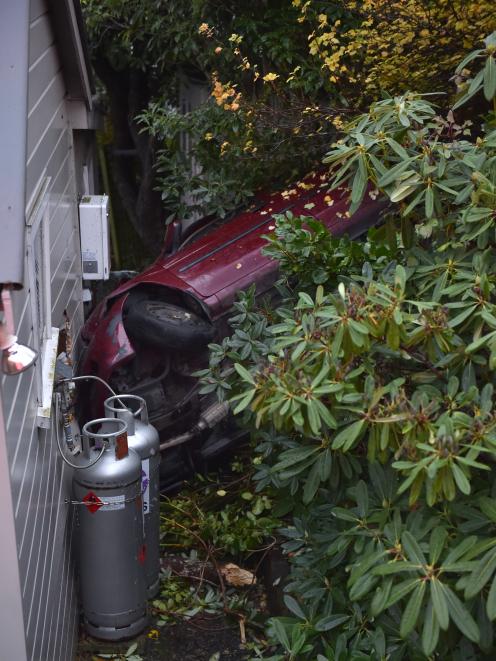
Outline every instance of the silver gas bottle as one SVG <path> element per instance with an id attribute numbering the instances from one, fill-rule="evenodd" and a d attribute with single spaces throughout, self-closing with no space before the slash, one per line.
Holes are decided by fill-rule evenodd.
<path id="1" fill-rule="evenodd" d="M 109 397 L 105 402 L 105 415 L 123 420 L 127 425 L 129 447 L 137 452 L 142 462 L 142 487 L 145 543 L 146 549 L 145 571 L 148 597 L 153 598 L 159 590 L 160 560 L 160 489 L 159 480 L 160 448 L 158 431 L 149 423 L 146 401 L 137 395 L 126 394 Z"/>
<path id="2" fill-rule="evenodd" d="M 91 464 L 102 451 L 101 458 L 91 466 L 75 471 L 73 479 L 73 490 L 78 532 L 78 561 L 82 607 L 85 627 L 92 636 L 107 640 L 119 640 L 137 635 L 147 626 L 146 602 L 145 559 L 141 489 L 141 462 L 138 454 L 127 446 L 127 426 L 124 421 L 113 418 L 103 418 L 86 423 L 83 428 L 83 439 L 86 457 Z"/>

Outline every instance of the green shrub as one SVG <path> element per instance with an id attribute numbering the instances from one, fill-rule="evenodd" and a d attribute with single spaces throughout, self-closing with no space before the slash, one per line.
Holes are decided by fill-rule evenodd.
<path id="1" fill-rule="evenodd" d="M 253 426 L 257 445 L 257 488 L 270 491 L 278 514 L 292 513 L 293 521 L 283 529 L 292 571 L 286 602 L 291 616 L 271 620 L 269 632 L 281 651 L 271 659 L 447 659 L 494 658 L 493 621 L 496 616 L 496 426 L 494 386 L 496 382 L 496 132 L 487 124 L 470 133 L 469 125 L 457 125 L 453 111 L 444 119 L 426 97 L 410 93 L 374 103 L 368 112 L 349 123 L 324 160 L 334 167 L 333 187 L 348 186 L 352 213 L 359 207 L 372 186 L 392 203 L 386 225 L 362 243 L 333 238 L 313 220 L 278 217 L 266 252 L 281 261 L 286 299 L 274 313 L 255 308 L 254 291 L 247 292 L 237 304 L 233 336 L 211 347 L 211 368 L 203 374 L 204 388 L 229 398 L 235 411 Z M 481 94 L 492 103 L 496 92 L 495 34 L 470 58 L 483 66 L 469 85 L 469 95 Z"/>

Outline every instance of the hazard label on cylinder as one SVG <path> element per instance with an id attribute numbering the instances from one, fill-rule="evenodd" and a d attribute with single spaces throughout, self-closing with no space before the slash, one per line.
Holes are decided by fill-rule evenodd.
<path id="1" fill-rule="evenodd" d="M 101 506 L 102 508 L 103 502 L 94 493 L 90 491 L 84 496 L 83 501 L 88 509 L 91 513 L 95 513 Z"/>

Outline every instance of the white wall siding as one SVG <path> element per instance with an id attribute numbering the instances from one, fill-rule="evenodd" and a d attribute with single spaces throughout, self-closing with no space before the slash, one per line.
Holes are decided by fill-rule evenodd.
<path id="1" fill-rule="evenodd" d="M 54 423 L 48 431 L 36 427 L 37 387 L 34 368 L 15 377 L 0 377 L 0 403 L 3 413 L 12 495 L 12 507 L 16 532 L 19 575 L 28 660 L 34 661 L 70 661 L 74 654 L 77 618 L 77 604 L 71 554 L 73 518 L 67 500 L 70 496 L 71 472 L 62 462 L 57 452 Z M 82 323 L 81 278 L 74 154 L 65 82 L 46 0 L 31 0 L 26 177 L 26 204 L 30 203 L 43 179 L 50 177 L 48 193 L 52 314 L 52 326 L 63 327 L 65 310 L 70 316 L 74 337 L 78 334 Z M 35 344 L 29 289 L 13 293 L 14 313 L 19 341 L 31 345 Z"/>
<path id="2" fill-rule="evenodd" d="M 1 390 L 0 391 L 0 518 L 2 522 L 2 533 L 0 537 L 0 556 L 2 560 L 0 567 L 0 582 L 4 604 L 9 606 L 3 609 L 0 621 L 1 658 L 22 660 L 26 658 L 26 647 L 24 631 L 24 617 L 22 603 L 20 595 L 20 579 L 17 558 L 16 538 L 15 533 L 12 497 L 9 478 L 9 462 L 6 450 L 6 437 L 3 416 Z"/>

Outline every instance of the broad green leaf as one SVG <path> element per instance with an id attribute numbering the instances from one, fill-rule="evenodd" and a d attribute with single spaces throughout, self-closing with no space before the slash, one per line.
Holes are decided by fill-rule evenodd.
<path id="1" fill-rule="evenodd" d="M 496 523 L 496 503 L 494 499 L 487 497 L 481 497 L 479 500 L 479 506 L 481 510 L 492 522 Z"/>
<path id="2" fill-rule="evenodd" d="M 456 573 L 458 574 L 463 573 L 472 572 L 475 567 L 476 561 L 463 561 L 447 564 L 443 564 L 443 572 Z"/>
<path id="3" fill-rule="evenodd" d="M 456 73 L 460 73 L 471 61 L 478 57 L 484 52 L 482 49 L 477 49 L 479 50 L 472 51 L 459 63 L 456 69 Z"/>
<path id="4" fill-rule="evenodd" d="M 411 595 L 402 617 L 400 627 L 400 636 L 404 638 L 413 630 L 416 624 L 420 611 L 424 597 L 426 586 L 426 582 L 421 580 Z"/>
<path id="5" fill-rule="evenodd" d="M 356 171 L 352 184 L 351 201 L 356 205 L 360 203 L 363 198 L 366 189 L 367 183 L 367 173 L 366 160 L 364 156 L 361 156 L 358 161 L 358 168 Z"/>
<path id="6" fill-rule="evenodd" d="M 400 330 L 398 326 L 394 321 L 390 319 L 387 326 L 386 341 L 388 345 L 391 349 L 396 350 L 399 348 L 400 340 Z"/>
<path id="7" fill-rule="evenodd" d="M 496 575 L 495 575 L 492 582 L 489 592 L 486 605 L 486 610 L 488 618 L 492 621 L 496 618 Z"/>
<path id="8" fill-rule="evenodd" d="M 469 599 L 478 594 L 490 579 L 496 567 L 496 549 L 492 548 L 487 552 L 476 566 L 471 576 L 465 592 L 465 598 Z"/>
<path id="9" fill-rule="evenodd" d="M 398 112 L 398 117 L 401 124 L 405 127 L 410 127 L 411 123 L 407 113 L 404 111 L 400 110 L 399 114 Z"/>
<path id="10" fill-rule="evenodd" d="M 430 537 L 429 550 L 429 559 L 431 564 L 435 565 L 437 562 L 445 545 L 446 540 L 448 534 L 446 529 L 439 526 L 434 528 L 432 532 Z"/>
<path id="11" fill-rule="evenodd" d="M 398 179 L 401 174 L 407 170 L 411 163 L 416 157 L 412 157 L 408 159 L 401 162 L 386 172 L 378 181 L 378 187 L 383 188 L 387 186 L 397 179 Z"/>
<path id="12" fill-rule="evenodd" d="M 233 412 L 235 415 L 239 413 L 245 409 L 251 402 L 256 392 L 256 389 L 251 389 L 245 393 L 243 393 L 242 397 L 239 397 L 240 400 L 236 406 L 233 410 Z M 239 398 L 236 397 L 231 400 L 231 402 L 235 402 L 234 401 Z"/>
<path id="13" fill-rule="evenodd" d="M 334 507 L 332 510 L 332 515 L 339 519 L 357 523 L 359 522 L 359 517 L 355 512 L 342 508 L 338 507 Z"/>
<path id="14" fill-rule="evenodd" d="M 364 481 L 360 480 L 357 484 L 355 490 L 355 494 L 358 506 L 358 510 L 361 517 L 363 518 L 367 515 L 369 507 L 368 496 L 368 490 L 366 485 Z"/>
<path id="15" fill-rule="evenodd" d="M 328 631 L 337 627 L 349 619 L 349 615 L 339 614 L 335 614 L 322 618 L 315 623 L 315 630 L 321 632 Z"/>
<path id="16" fill-rule="evenodd" d="M 361 419 L 353 423 L 342 430 L 334 437 L 332 444 L 332 449 L 338 449 L 344 446 L 348 449 L 350 448 L 359 436 L 365 424 L 365 420 Z"/>
<path id="17" fill-rule="evenodd" d="M 304 461 L 320 450 L 318 446 L 314 446 L 312 447 L 296 448 L 285 451 L 279 456 L 279 461 L 273 468 L 274 471 L 281 471 L 293 465 Z"/>
<path id="18" fill-rule="evenodd" d="M 450 327 L 454 328 L 462 323 L 474 313 L 478 306 L 474 305 L 470 306 L 460 313 L 449 322 Z"/>
<path id="19" fill-rule="evenodd" d="M 315 404 L 320 417 L 324 422 L 330 429 L 336 429 L 337 423 L 335 419 L 332 415 L 328 407 L 322 402 L 318 399 L 315 399 Z M 317 392 L 313 393 L 317 395 Z"/>
<path id="20" fill-rule="evenodd" d="M 406 272 L 403 266 L 399 264 L 396 268 L 395 271 L 395 285 L 399 286 L 400 290 L 404 292 L 406 284 Z"/>
<path id="21" fill-rule="evenodd" d="M 433 216 L 434 206 L 434 192 L 432 186 L 428 186 L 426 190 L 425 201 L 425 216 L 429 219 Z"/>
<path id="22" fill-rule="evenodd" d="M 465 466 L 469 466 L 472 468 L 477 468 L 480 470 L 492 470 L 485 464 L 481 464 L 480 461 L 472 461 L 471 459 L 467 459 L 467 457 L 457 457 L 456 460 L 457 461 Z"/>
<path id="23" fill-rule="evenodd" d="M 404 210 L 403 209 L 402 216 L 408 216 L 413 210 L 413 209 L 421 203 L 425 195 L 425 188 L 422 188 Z"/>
<path id="24" fill-rule="evenodd" d="M 470 494 L 471 489 L 470 484 L 462 469 L 453 461 L 451 464 L 451 469 L 456 483 L 461 492 L 466 495 Z"/>
<path id="25" fill-rule="evenodd" d="M 288 652 L 291 652 L 291 645 L 284 625 L 280 622 L 278 618 L 274 618 L 270 620 L 270 622 L 274 629 L 276 636 L 279 641 Z"/>
<path id="26" fill-rule="evenodd" d="M 418 572 L 421 567 L 422 566 L 413 562 L 407 562 L 399 560 L 395 560 L 387 563 L 388 564 L 383 564 L 373 568 L 372 572 L 376 575 L 388 575 L 403 572 L 410 571 L 414 571 Z"/>
<path id="27" fill-rule="evenodd" d="M 384 610 L 385 607 L 390 595 L 392 586 L 392 579 L 386 579 L 376 590 L 372 599 L 371 604 L 371 612 L 374 617 Z"/>
<path id="28" fill-rule="evenodd" d="M 439 634 L 439 625 L 436 617 L 433 611 L 432 602 L 429 601 L 427 607 L 424 619 L 424 624 L 422 632 L 422 649 L 427 656 L 430 656 L 436 647 L 438 642 Z"/>
<path id="29" fill-rule="evenodd" d="M 434 578 L 430 582 L 431 594 L 434 611 L 440 627 L 444 630 L 448 629 L 449 621 L 448 604 L 443 590 L 443 586 L 438 579 Z"/>
<path id="30" fill-rule="evenodd" d="M 349 598 L 353 601 L 359 600 L 367 594 L 368 594 L 373 587 L 377 581 L 377 577 L 371 574 L 366 574 L 358 579 L 350 589 L 349 592 Z"/>
<path id="31" fill-rule="evenodd" d="M 419 578 L 409 579 L 395 586 L 391 591 L 391 593 L 385 605 L 385 608 L 388 608 L 395 604 L 398 601 L 404 598 L 413 588 L 419 584 Z"/>
<path id="32" fill-rule="evenodd" d="M 442 585 L 446 597 L 450 617 L 454 622 L 460 631 L 471 641 L 477 643 L 480 635 L 478 627 L 476 623 L 469 612 L 454 592 L 447 586 Z"/>
<path id="33" fill-rule="evenodd" d="M 475 558 L 480 558 L 481 554 L 484 554 L 490 550 L 495 548 L 496 542 L 496 538 L 492 537 L 479 540 L 478 541 L 465 556 L 463 559 L 465 561 L 469 561 Z M 472 515 L 477 518 L 478 513 L 477 510 L 470 510 Z M 486 524 L 486 523 L 481 516 L 481 523 Z"/>
<path id="34" fill-rule="evenodd" d="M 299 342 L 291 354 L 291 360 L 293 363 L 297 363 L 303 353 L 304 353 L 308 346 L 307 342 L 305 340 L 300 342 Z"/>
<path id="35" fill-rule="evenodd" d="M 320 483 L 320 463 L 318 459 L 312 467 L 305 483 L 303 494 L 303 500 L 304 504 L 309 504 L 313 499 L 319 487 Z"/>
<path id="36" fill-rule="evenodd" d="M 443 566 L 449 564 L 454 563 L 465 555 L 477 542 L 477 536 L 471 536 L 464 539 L 455 547 L 450 551 L 443 562 Z"/>
<path id="37" fill-rule="evenodd" d="M 309 458 L 299 463 L 278 472 L 278 476 L 279 476 L 281 480 L 287 480 L 299 475 L 304 472 L 316 462 L 317 458 L 316 456 L 310 456 Z M 274 467 L 272 470 L 273 472 L 277 472 Z"/>
<path id="38" fill-rule="evenodd" d="M 136 651 L 138 647 L 138 643 L 135 642 L 129 647 L 125 654 L 125 657 L 130 657 Z"/>
<path id="39" fill-rule="evenodd" d="M 424 466 L 418 465 L 410 471 L 408 476 L 402 484 L 398 487 L 397 493 L 400 494 L 407 490 L 416 479 L 419 475 L 423 467 Z M 395 462 L 391 465 L 395 468 L 397 467 L 397 463 L 402 464 L 405 462 Z"/>
<path id="40" fill-rule="evenodd" d="M 353 568 L 351 572 L 350 578 L 348 581 L 348 587 L 350 587 L 374 565 L 387 554 L 387 550 L 382 549 L 362 558 L 359 561 Z"/>
<path id="41" fill-rule="evenodd" d="M 318 462 L 320 478 L 321 482 L 328 480 L 331 473 L 332 467 L 333 458 L 331 450 L 328 448 L 326 448 L 319 458 Z"/>
<path id="42" fill-rule="evenodd" d="M 312 390 L 313 390 L 319 386 L 330 371 L 330 365 L 328 361 L 325 361 L 323 365 L 318 374 L 312 382 L 311 385 Z"/>
<path id="43" fill-rule="evenodd" d="M 481 316 L 492 329 L 496 328 L 496 317 L 489 312 L 490 311 L 484 308 L 481 313 Z"/>
<path id="44" fill-rule="evenodd" d="M 369 329 L 362 323 L 350 318 L 348 321 L 349 326 L 353 328 L 356 332 L 364 335 L 368 335 L 369 333 Z"/>
<path id="45" fill-rule="evenodd" d="M 246 381 L 251 384 L 255 386 L 255 382 L 253 377 L 248 370 L 238 363 L 235 363 L 234 366 L 235 369 L 244 381 Z"/>
<path id="46" fill-rule="evenodd" d="M 487 344 L 490 339 L 496 336 L 496 331 L 493 331 L 485 335 L 470 343 L 465 349 L 466 353 L 472 353 L 480 348 L 486 344 Z"/>
<path id="47" fill-rule="evenodd" d="M 403 532 L 401 539 L 402 546 L 410 560 L 421 565 L 426 565 L 426 558 L 417 541 L 411 533 L 407 530 Z"/>
<path id="48" fill-rule="evenodd" d="M 405 198 L 412 193 L 417 189 L 417 185 L 414 185 L 406 183 L 400 183 L 395 190 L 390 193 L 390 199 L 392 203 L 397 203 Z"/>
<path id="49" fill-rule="evenodd" d="M 313 307 L 314 303 L 314 302 L 310 296 L 305 292 L 299 292 L 298 296 L 299 298 L 299 303 L 306 307 Z"/>
<path id="50" fill-rule="evenodd" d="M 312 432 L 316 437 L 319 433 L 321 428 L 321 423 L 317 408 L 315 404 L 315 400 L 311 399 L 306 401 L 307 407 L 307 413 L 308 421 Z"/>
<path id="51" fill-rule="evenodd" d="M 484 95 L 487 101 L 491 101 L 496 93 L 496 64 L 494 58 L 492 54 L 490 54 L 486 61 L 484 72 Z"/>
<path id="52" fill-rule="evenodd" d="M 297 601 L 290 595 L 286 594 L 284 597 L 284 602 L 287 608 L 297 617 L 305 621 L 307 619 L 303 611 Z"/>
<path id="53" fill-rule="evenodd" d="M 468 391 L 470 387 L 474 386 L 476 381 L 475 374 L 474 362 L 471 360 L 467 362 L 467 363 L 463 371 L 462 378 L 462 388 L 467 391 Z"/>
<path id="54" fill-rule="evenodd" d="M 387 143 L 396 154 L 402 159 L 408 159 L 409 157 L 408 152 L 396 141 L 389 137 L 386 137 L 385 140 Z"/>

